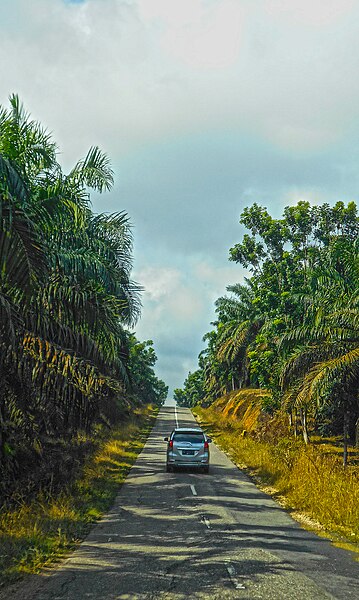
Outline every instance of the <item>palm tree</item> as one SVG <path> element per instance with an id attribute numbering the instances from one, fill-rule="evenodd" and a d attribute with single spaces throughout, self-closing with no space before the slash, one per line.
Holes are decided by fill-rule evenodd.
<path id="1" fill-rule="evenodd" d="M 42 433 L 70 432 L 80 428 L 89 428 L 100 413 L 102 403 L 117 402 L 122 397 L 128 381 L 127 362 L 129 341 L 125 327 L 135 323 L 140 313 L 140 286 L 131 280 L 132 232 L 126 213 L 95 216 L 90 209 L 89 188 L 102 192 L 112 187 L 113 175 L 107 156 L 96 147 L 91 148 L 86 157 L 78 162 L 68 175 L 64 175 L 57 161 L 56 146 L 50 135 L 26 113 L 17 96 L 11 96 L 9 109 L 0 109 L 0 395 L 0 454 L 11 457 L 12 453 L 7 450 L 8 444 L 18 438 L 33 440 Z"/>
<path id="2" fill-rule="evenodd" d="M 344 443 L 346 446 L 348 430 L 348 415 L 351 406 L 356 408 L 358 418 L 359 348 L 359 292 L 358 288 L 359 266 L 359 242 L 336 238 L 326 252 L 326 259 L 318 270 L 312 273 L 313 290 L 312 303 L 307 307 L 303 325 L 287 333 L 283 340 L 283 346 L 291 349 L 282 373 L 282 389 L 292 396 L 291 404 L 300 409 L 303 419 L 310 408 L 314 411 L 335 398 L 343 404 Z M 307 436 L 305 424 L 303 430 L 306 440 Z M 346 447 L 344 453 L 344 464 L 346 464 Z"/>
<path id="3" fill-rule="evenodd" d="M 226 288 L 235 296 L 219 298 L 216 303 L 216 309 L 219 316 L 217 324 L 218 335 L 217 346 L 217 358 L 221 363 L 225 363 L 233 371 L 232 380 L 232 387 L 234 390 L 235 384 L 235 376 L 237 377 L 238 387 L 247 387 L 250 383 L 250 372 L 248 356 L 248 352 L 260 329 L 263 321 L 258 315 L 253 303 L 254 293 L 251 284 L 247 280 L 247 285 L 237 284 Z"/>

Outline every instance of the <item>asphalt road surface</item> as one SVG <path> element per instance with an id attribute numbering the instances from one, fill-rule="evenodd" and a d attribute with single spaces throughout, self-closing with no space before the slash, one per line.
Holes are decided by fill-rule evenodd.
<path id="1" fill-rule="evenodd" d="M 289 600 L 359 599 L 359 565 L 348 552 L 334 548 L 329 542 L 300 528 L 272 499 L 260 491 L 215 445 L 211 444 L 211 467 L 209 475 L 188 471 L 165 473 L 165 444 L 163 437 L 169 434 L 178 419 L 179 426 L 193 426 L 194 420 L 189 409 L 167 407 L 162 409 L 146 445 L 124 484 L 112 509 L 71 556 L 49 576 L 39 577 L 35 586 L 22 593 L 22 598 L 29 600 L 101 600 L 142 599 L 151 600 L 197 598 Z"/>

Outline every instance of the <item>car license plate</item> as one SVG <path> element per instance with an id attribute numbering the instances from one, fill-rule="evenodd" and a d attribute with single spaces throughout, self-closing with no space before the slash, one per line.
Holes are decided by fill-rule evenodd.
<path id="1" fill-rule="evenodd" d="M 183 450 L 182 453 L 184 455 L 194 455 L 194 451 L 192 450 Z"/>

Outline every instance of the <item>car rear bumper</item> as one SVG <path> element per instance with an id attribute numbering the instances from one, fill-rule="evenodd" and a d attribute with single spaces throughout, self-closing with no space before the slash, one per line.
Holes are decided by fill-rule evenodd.
<path id="1" fill-rule="evenodd" d="M 167 466 L 172 466 L 179 467 L 183 466 L 184 467 L 195 467 L 200 468 L 204 467 L 209 466 L 209 460 L 194 461 L 174 460 L 168 460 L 167 462 Z"/>

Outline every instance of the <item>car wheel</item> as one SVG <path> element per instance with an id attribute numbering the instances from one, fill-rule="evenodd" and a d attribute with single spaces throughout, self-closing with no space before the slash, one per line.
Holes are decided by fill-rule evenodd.
<path id="1" fill-rule="evenodd" d="M 204 474 L 208 474 L 209 472 L 209 466 L 205 466 L 204 468 L 203 466 L 203 470 L 202 468 Z"/>
<path id="2" fill-rule="evenodd" d="M 171 465 L 167 464 L 166 467 L 166 471 L 169 472 L 173 472 L 173 467 Z"/>

